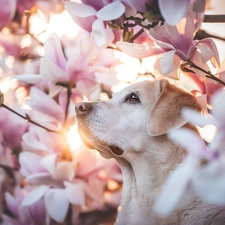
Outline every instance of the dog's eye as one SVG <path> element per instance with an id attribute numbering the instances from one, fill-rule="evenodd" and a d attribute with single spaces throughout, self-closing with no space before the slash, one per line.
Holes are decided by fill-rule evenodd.
<path id="1" fill-rule="evenodd" d="M 125 102 L 133 104 L 139 103 L 140 102 L 139 97 L 135 94 L 134 93 L 130 94 L 126 99 Z"/>

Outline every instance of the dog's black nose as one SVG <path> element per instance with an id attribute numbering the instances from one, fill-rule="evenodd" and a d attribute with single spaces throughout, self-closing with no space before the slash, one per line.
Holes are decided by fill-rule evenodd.
<path id="1" fill-rule="evenodd" d="M 91 103 L 89 102 L 82 102 L 78 103 L 75 107 L 76 116 L 77 115 L 83 115 L 89 112 L 91 108 Z"/>

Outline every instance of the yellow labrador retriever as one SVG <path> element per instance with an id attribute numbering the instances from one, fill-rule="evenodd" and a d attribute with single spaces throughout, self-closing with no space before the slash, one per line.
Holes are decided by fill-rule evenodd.
<path id="1" fill-rule="evenodd" d="M 219 215 L 214 216 L 208 207 L 196 199 L 193 202 L 193 208 L 191 204 L 185 209 L 177 212 L 167 218 L 162 218 L 152 210 L 154 203 L 169 172 L 173 170 L 182 160 L 185 154 L 185 151 L 171 142 L 167 137 L 167 133 L 175 129 L 185 126 L 186 122 L 181 116 L 181 111 L 185 106 L 200 111 L 200 107 L 193 96 L 178 88 L 170 84 L 165 80 L 157 80 L 155 81 L 145 81 L 133 84 L 115 94 L 111 100 L 102 102 L 81 102 L 75 107 L 79 131 L 83 142 L 87 147 L 98 150 L 104 158 L 115 158 L 120 165 L 123 175 L 123 187 L 121 204 L 121 208 L 116 225 L 200 225 L 213 224 L 218 225 L 225 224 L 225 218 L 221 219 Z"/>

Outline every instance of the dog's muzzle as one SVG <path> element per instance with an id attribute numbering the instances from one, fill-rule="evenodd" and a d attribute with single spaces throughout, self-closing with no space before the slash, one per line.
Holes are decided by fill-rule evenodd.
<path id="1" fill-rule="evenodd" d="M 91 109 L 92 107 L 90 102 L 82 102 L 78 103 L 75 107 L 75 109 L 76 115 L 80 116 L 78 115 L 84 115 L 88 113 Z"/>

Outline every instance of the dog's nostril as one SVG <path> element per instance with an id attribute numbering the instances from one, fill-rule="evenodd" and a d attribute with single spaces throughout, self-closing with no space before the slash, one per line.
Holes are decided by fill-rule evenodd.
<path id="1" fill-rule="evenodd" d="M 91 104 L 87 102 L 82 102 L 78 104 L 75 106 L 75 111 L 78 115 L 81 114 L 87 113 L 91 108 Z"/>

